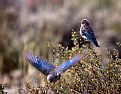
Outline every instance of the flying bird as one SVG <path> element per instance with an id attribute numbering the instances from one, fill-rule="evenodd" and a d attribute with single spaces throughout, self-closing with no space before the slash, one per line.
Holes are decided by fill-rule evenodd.
<path id="1" fill-rule="evenodd" d="M 79 54 L 74 56 L 74 57 L 69 60 L 68 60 L 57 67 L 57 68 L 52 64 L 43 59 L 42 59 L 35 55 L 29 52 L 27 52 L 23 55 L 25 55 L 25 57 L 32 66 L 34 66 L 34 67 L 45 75 L 47 76 L 47 80 L 49 83 L 54 82 L 55 82 L 60 79 L 60 78 L 62 74 L 62 73 L 72 66 L 76 64 L 76 62 L 80 60 L 81 58 L 81 56 Z"/>
<path id="2" fill-rule="evenodd" d="M 97 42 L 94 32 L 94 31 L 90 23 L 87 19 L 84 19 L 81 21 L 80 34 L 84 40 L 88 40 L 92 43 L 97 47 L 100 47 Z"/>

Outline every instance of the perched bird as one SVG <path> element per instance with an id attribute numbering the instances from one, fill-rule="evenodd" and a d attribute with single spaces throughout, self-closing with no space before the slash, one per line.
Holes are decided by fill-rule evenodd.
<path id="1" fill-rule="evenodd" d="M 26 59 L 28 60 L 30 64 L 34 66 L 34 67 L 45 75 L 47 76 L 47 80 L 49 83 L 54 82 L 55 82 L 60 79 L 61 76 L 64 71 L 68 69 L 68 68 L 72 66 L 78 61 L 82 58 L 81 57 L 80 55 L 76 55 L 72 58 L 69 60 L 68 60 L 64 63 L 63 63 L 56 68 L 55 66 L 47 62 L 47 61 L 40 58 L 35 55 L 34 55 L 31 53 L 27 52 L 24 54 Z"/>
<path id="2" fill-rule="evenodd" d="M 80 34 L 84 40 L 88 40 L 93 43 L 96 47 L 100 47 L 97 42 L 94 32 L 94 31 L 91 25 L 87 19 L 84 19 L 81 21 Z"/>

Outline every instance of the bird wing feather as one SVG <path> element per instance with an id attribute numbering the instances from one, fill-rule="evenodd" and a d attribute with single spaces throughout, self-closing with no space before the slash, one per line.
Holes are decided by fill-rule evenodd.
<path id="1" fill-rule="evenodd" d="M 25 57 L 29 62 L 33 67 L 34 65 L 34 67 L 45 75 L 47 76 L 49 73 L 55 69 L 55 66 L 54 66 L 46 61 L 47 60 L 44 60 L 40 58 L 35 55 L 32 54 L 28 52 L 26 52 L 25 55 Z"/>
<path id="2" fill-rule="evenodd" d="M 82 30 L 82 34 L 87 37 L 87 39 L 91 41 L 95 46 L 99 47 L 99 46 L 96 39 L 95 35 L 92 28 L 90 27 L 87 28 L 89 29 Z"/>
<path id="3" fill-rule="evenodd" d="M 79 61 L 81 57 L 79 56 L 81 55 L 77 55 L 72 58 L 73 59 L 68 60 L 57 67 L 56 70 L 58 73 L 62 73 L 72 66 L 78 62 L 76 61 Z"/>

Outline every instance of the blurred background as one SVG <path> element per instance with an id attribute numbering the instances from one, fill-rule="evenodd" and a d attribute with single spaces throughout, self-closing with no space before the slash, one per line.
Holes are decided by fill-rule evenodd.
<path id="1" fill-rule="evenodd" d="M 35 53 L 40 56 L 50 61 L 52 56 L 52 54 L 51 49 L 50 49 L 45 45 L 45 41 L 47 41 L 53 43 L 60 43 L 65 47 L 69 47 L 70 50 L 73 45 L 71 41 L 71 35 L 72 29 L 78 33 L 79 31 L 80 25 L 79 20 L 80 22 L 83 18 L 87 18 L 93 26 L 97 40 L 101 48 L 102 54 L 106 44 L 109 43 L 110 48 L 115 48 L 119 50 L 120 53 L 121 51 L 121 47 L 116 46 L 116 43 L 120 41 L 121 43 L 121 1 L 119 0 L 64 0 L 0 0 L 0 83 L 5 84 L 6 84 L 6 91 L 10 93 L 7 94 L 21 94 L 20 89 L 24 81 L 33 81 L 35 80 L 39 82 L 37 83 L 41 83 L 38 73 L 34 68 L 30 66 L 24 58 L 23 56 L 23 52 L 27 50 L 28 51 Z M 121 55 L 118 57 L 121 58 Z"/>

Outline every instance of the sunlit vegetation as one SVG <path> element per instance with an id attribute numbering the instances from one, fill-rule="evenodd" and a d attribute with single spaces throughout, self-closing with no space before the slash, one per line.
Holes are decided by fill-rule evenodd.
<path id="1" fill-rule="evenodd" d="M 19 92 L 18 88 L 21 88 L 21 92 L 23 92 L 26 94 L 36 94 L 38 93 L 43 94 L 52 91 L 61 94 L 76 94 L 80 93 L 85 94 L 87 93 L 92 94 L 100 93 L 98 94 L 120 94 L 121 92 L 121 42 L 121 20 L 120 22 L 121 16 L 121 1 L 119 0 L 67 0 L 21 0 L 5 0 L 1 0 L 0 3 L 0 93 L 6 93 L 5 89 L 11 90 L 12 94 L 14 94 L 12 89 L 15 89 L 17 93 Z M 63 74 L 60 80 L 52 84 L 48 84 L 44 75 L 40 73 L 40 76 L 33 80 L 39 80 L 35 85 L 25 77 L 30 77 L 29 70 L 35 70 L 29 66 L 23 55 L 24 51 L 29 51 L 53 63 L 57 66 L 62 63 L 76 54 L 80 54 L 84 55 L 83 59 L 74 66 L 72 67 Z M 82 46 L 81 44 L 85 42 L 80 38 L 78 41 L 79 35 L 78 36 L 79 31 L 80 23 L 77 22 L 84 18 L 89 19 L 94 28 L 96 36 L 101 48 L 101 55 L 91 46 L 87 43 Z M 14 76 L 19 73 L 13 74 L 17 71 L 21 73 L 15 78 Z M 74 42 L 72 47 L 70 41 Z M 61 43 L 62 43 L 66 44 L 65 48 Z M 72 32 L 73 28 L 76 32 Z M 106 46 L 105 44 L 108 42 Z"/>
<path id="2" fill-rule="evenodd" d="M 31 84 L 33 83 L 26 82 L 25 85 L 26 88 L 22 90 L 28 94 L 29 91 L 29 93 L 34 94 L 38 93 L 41 94 L 45 94 L 50 90 L 59 94 L 80 94 L 78 93 L 85 94 L 106 94 L 104 93 L 113 94 L 111 93 L 120 94 L 121 92 L 121 63 L 120 65 L 121 60 L 118 58 L 119 54 L 119 53 L 115 48 L 113 54 L 115 56 L 115 60 L 113 59 L 111 55 L 113 55 L 108 51 L 108 47 L 106 45 L 107 52 L 107 56 L 104 58 L 108 58 L 107 62 L 105 67 L 101 66 L 101 59 L 102 61 L 101 55 L 98 55 L 93 49 L 88 47 L 90 45 L 83 45 L 80 49 L 77 40 L 77 36 L 76 32 L 73 32 L 72 34 L 73 38 L 72 39 L 74 43 L 75 47 L 74 47 L 70 50 L 67 48 L 62 47 L 60 44 L 54 45 L 53 45 L 50 43 L 49 42 L 47 46 L 48 46 L 53 48 L 54 54 L 52 58 L 52 60 L 53 62 L 58 59 L 62 59 L 66 60 L 70 58 L 75 54 L 83 54 L 85 55 L 81 61 L 79 62 L 74 66 L 65 72 L 60 80 L 55 83 L 49 84 L 47 83 L 46 78 L 44 75 L 41 75 L 41 77 L 45 83 L 44 86 L 38 85 L 36 82 L 36 87 Z M 118 45 L 120 44 L 119 42 Z M 88 55 L 87 53 L 88 51 Z"/>

